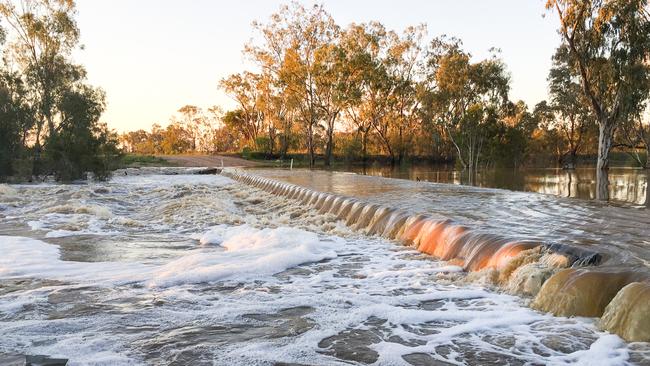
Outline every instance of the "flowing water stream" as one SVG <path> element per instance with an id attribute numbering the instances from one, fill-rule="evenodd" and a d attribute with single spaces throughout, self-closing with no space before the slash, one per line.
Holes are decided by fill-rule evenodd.
<path id="1" fill-rule="evenodd" d="M 595 168 L 580 167 L 575 169 L 547 168 L 500 168 L 482 169 L 472 176 L 466 171 L 455 170 L 453 167 L 441 166 L 416 165 L 404 167 L 396 167 L 372 165 L 367 167 L 359 166 L 339 167 L 335 169 L 366 175 L 425 181 L 440 183 L 505 189 L 517 191 L 532 192 L 581 199 L 596 199 L 597 194 L 596 175 Z M 608 175 L 608 193 L 611 204 L 641 207 L 650 207 L 650 196 L 649 191 L 650 171 L 638 168 L 610 167 Z"/>
<path id="2" fill-rule="evenodd" d="M 0 185 L 0 362 L 21 355 L 41 355 L 69 359 L 69 365 L 93 364 L 174 365 L 335 365 L 558 364 L 650 364 L 650 343 L 630 341 L 602 330 L 597 317 L 555 316 L 531 305 L 533 297 L 501 289 L 486 277 L 468 270 L 468 261 L 440 260 L 422 252 L 422 247 L 405 246 L 378 232 L 406 218 L 395 213 L 428 213 L 427 222 L 450 222 L 482 231 L 475 238 L 509 236 L 532 242 L 570 244 L 600 255 L 597 268 L 617 272 L 621 267 L 642 277 L 649 265 L 648 211 L 525 193 L 435 184 L 326 172 L 255 170 L 251 176 L 264 176 L 321 191 L 359 198 L 354 202 L 370 202 L 372 209 L 358 203 L 354 221 L 331 210 L 345 205 L 321 194 L 320 205 L 299 199 L 285 187 L 283 195 L 244 181 L 244 175 L 194 175 L 190 169 L 145 169 L 120 172 L 107 183 Z M 572 251 L 571 255 L 582 258 L 584 253 Z"/>

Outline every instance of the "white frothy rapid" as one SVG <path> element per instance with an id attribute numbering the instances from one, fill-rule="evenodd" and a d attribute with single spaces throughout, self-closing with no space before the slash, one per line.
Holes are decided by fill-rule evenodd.
<path id="1" fill-rule="evenodd" d="M 8 186 L 9 195 L 0 195 L 0 283 L 0 353 L 43 354 L 71 359 L 69 364 L 271 365 L 278 362 L 318 365 L 375 364 L 379 365 L 474 364 L 592 364 L 614 365 L 641 362 L 648 346 L 624 344 L 618 337 L 597 331 L 592 320 L 557 318 L 528 309 L 522 299 L 459 282 L 461 268 L 440 262 L 382 239 L 365 237 L 300 205 L 239 184 L 220 176 L 172 175 L 120 176 L 105 184 Z"/>

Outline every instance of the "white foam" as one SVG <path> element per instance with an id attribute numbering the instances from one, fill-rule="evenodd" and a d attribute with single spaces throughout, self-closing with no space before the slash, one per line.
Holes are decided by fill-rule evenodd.
<path id="1" fill-rule="evenodd" d="M 58 246 L 46 243 L 42 241 L 29 238 L 13 236 L 0 236 L 0 246 L 3 250 L 3 254 L 0 258 L 0 277 L 15 278 L 21 278 L 26 277 L 33 278 L 52 279 L 68 281 L 122 283 L 145 281 L 153 267 L 138 263 L 108 262 L 82 262 L 64 261 L 60 259 L 60 250 Z"/>
<path id="2" fill-rule="evenodd" d="M 629 352 L 626 347 L 624 341 L 616 335 L 608 334 L 604 334 L 599 338 L 595 340 L 587 350 L 581 351 L 577 351 L 566 356 L 558 357 L 552 361 L 562 364 L 571 363 L 577 365 L 591 366 L 592 365 L 626 365 L 629 358 Z"/>
<path id="3" fill-rule="evenodd" d="M 95 185 L 22 185 L 16 199 L 22 202 L 7 207 L 2 225 L 28 224 L 35 230 L 47 230 L 51 235 L 120 232 L 113 240 L 104 236 L 99 244 L 85 238 L 70 239 L 90 248 L 89 259 L 104 251 L 134 261 L 93 263 L 61 261 L 59 246 L 32 239 L 0 236 L 0 281 L 10 277 L 51 279 L 63 281 L 17 281 L 15 291 L 0 294 L 0 350 L 70 358 L 70 364 L 148 364 L 181 359 L 196 352 L 204 360 L 216 359 L 219 364 L 273 364 L 277 362 L 322 365 L 347 365 L 355 362 L 337 359 L 318 346 L 323 339 L 351 331 L 372 331 L 382 339 L 368 347 L 380 353 L 376 365 L 407 365 L 402 356 L 419 351 L 450 364 L 477 363 L 472 353 L 493 353 L 531 364 L 622 364 L 629 358 L 627 346 L 619 338 L 597 331 L 591 320 L 558 318 L 526 309 L 521 299 L 452 280 L 463 276 L 458 266 L 451 266 L 385 240 L 358 235 L 328 216 L 319 215 L 302 206 L 237 183 L 221 176 L 153 175 L 135 177 L 128 175 L 97 186 L 108 187 L 110 193 L 94 194 Z M 275 337 L 267 332 L 289 327 L 283 320 L 257 321 L 247 314 L 274 314 L 291 307 L 310 307 L 305 319 L 314 325 L 303 333 Z M 112 216 L 96 211 L 42 214 L 49 207 L 67 205 L 106 207 Z M 393 342 L 397 336 L 411 345 Z M 384 322 L 380 327 L 370 324 L 378 319 Z M 263 203 L 247 204 L 252 198 Z M 161 357 L 150 362 L 145 356 Z M 232 325 L 233 338 L 226 333 Z M 493 342 L 502 337 L 505 343 Z"/>
<path id="4" fill-rule="evenodd" d="M 212 248 L 200 249 L 171 262 L 156 271 L 150 285 L 155 286 L 167 286 L 185 283 L 196 283 L 221 280 L 245 280 L 274 274 L 304 263 L 316 262 L 337 257 L 336 249 L 341 246 L 341 240 L 320 240 L 316 234 L 302 230 L 288 227 L 257 229 L 244 225 L 245 226 L 216 228 L 203 235 L 206 243 L 219 239 L 223 248 Z"/>
<path id="5" fill-rule="evenodd" d="M 199 235 L 192 235 L 192 238 L 197 239 L 203 245 L 219 245 L 223 243 L 223 236 L 226 229 L 226 225 L 219 225 L 212 228 L 208 231 L 203 234 Z"/>

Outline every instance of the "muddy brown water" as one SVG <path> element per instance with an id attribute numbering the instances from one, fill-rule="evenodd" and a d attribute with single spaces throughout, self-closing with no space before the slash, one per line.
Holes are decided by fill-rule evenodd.
<path id="1" fill-rule="evenodd" d="M 642 272 L 647 266 L 647 217 L 642 210 L 544 195 L 325 172 L 258 170 L 249 172 L 281 182 L 290 182 L 322 192 L 299 200 L 296 188 L 281 195 L 219 175 L 197 177 L 194 170 L 172 169 L 131 170 L 105 183 L 0 186 L 0 353 L 15 358 L 38 355 L 69 360 L 70 365 L 102 364 L 291 365 L 572 364 L 650 364 L 650 346 L 644 342 L 626 342 L 618 336 L 601 330 L 597 318 L 555 316 L 529 308 L 533 298 L 514 294 L 493 285 L 481 270 L 475 279 L 460 260 L 445 261 L 376 234 L 392 226 L 404 226 L 408 220 L 397 212 L 428 214 L 422 226 L 429 235 L 449 235 L 450 249 L 465 229 L 454 229 L 456 224 L 481 232 L 471 236 L 473 242 L 507 236 L 531 242 L 545 241 L 594 249 L 604 254 L 598 268 L 630 268 Z M 543 254 L 524 250 L 515 245 L 502 258 L 521 258 L 535 276 L 545 277 L 534 266 Z M 615 294 L 622 309 L 645 288 L 635 285 Z M 327 199 L 326 191 L 351 197 L 349 201 Z M 349 210 L 344 220 L 329 211 L 346 206 Z M 615 311 L 605 320 L 613 324 L 625 324 Z M 490 266 L 490 262 L 476 257 L 475 268 Z M 440 248 L 426 241 L 431 253 Z"/>

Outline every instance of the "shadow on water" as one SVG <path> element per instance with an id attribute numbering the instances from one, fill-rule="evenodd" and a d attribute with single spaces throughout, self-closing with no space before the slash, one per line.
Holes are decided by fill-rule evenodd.
<path id="1" fill-rule="evenodd" d="M 376 166 L 354 166 L 336 169 L 359 174 L 440 183 L 504 189 L 516 191 L 533 192 L 573 198 L 596 200 L 608 200 L 650 207 L 650 194 L 648 194 L 650 178 L 650 171 L 642 169 L 630 168 L 612 168 L 608 171 L 597 173 L 595 168 L 580 168 L 568 170 L 559 168 L 534 168 L 522 169 L 502 168 L 484 169 L 471 174 L 467 171 L 460 171 L 447 166 L 418 166 L 402 167 Z"/>

